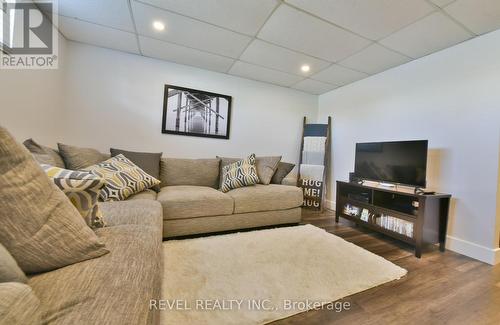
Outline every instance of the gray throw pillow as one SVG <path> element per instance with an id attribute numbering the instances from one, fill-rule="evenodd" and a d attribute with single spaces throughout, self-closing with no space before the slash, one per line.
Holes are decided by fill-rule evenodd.
<path id="1" fill-rule="evenodd" d="M 295 166 L 295 164 L 283 162 L 280 162 L 277 169 L 274 174 L 271 180 L 272 185 L 273 184 L 282 184 L 283 179 L 292 171 Z"/>
<path id="2" fill-rule="evenodd" d="M 120 154 L 122 154 L 145 172 L 150 175 L 157 179 L 160 179 L 160 162 L 162 153 L 152 153 L 138 152 L 128 151 L 120 149 L 111 148 L 110 151 L 111 156 L 114 157 Z M 160 185 L 155 185 L 152 189 L 158 192 L 160 188 Z"/>
<path id="3" fill-rule="evenodd" d="M 256 167 L 259 180 L 259 183 L 266 185 L 270 184 L 272 178 L 276 170 L 281 159 L 281 156 L 275 156 L 273 157 L 256 157 Z M 237 158 L 217 157 L 217 158 L 221 159 L 219 189 L 222 185 L 222 169 L 226 166 L 237 161 L 241 160 L 241 158 Z"/>
<path id="4" fill-rule="evenodd" d="M 39 163 L 48 164 L 57 167 L 61 168 L 65 168 L 64 162 L 58 151 L 49 147 L 44 146 L 39 144 L 31 138 L 24 141 L 23 144 L 33 155 L 38 162 Z"/>
<path id="5" fill-rule="evenodd" d="M 4 246 L 0 244 L 0 283 L 7 282 L 19 282 L 26 283 L 27 279 L 23 271 L 19 267 L 17 263 Z"/>
<path id="6" fill-rule="evenodd" d="M 65 163 L 66 168 L 72 170 L 76 170 L 83 169 L 90 166 L 97 164 L 109 158 L 104 154 L 100 153 L 98 150 L 91 148 L 85 148 L 62 144 L 58 143 L 59 152 L 63 159 Z"/>
<path id="7" fill-rule="evenodd" d="M 0 242 L 9 252 L 26 274 L 47 271 L 97 257 L 109 252 L 101 241 L 87 225 L 81 215 L 62 191 L 56 187 L 27 150 L 19 144 L 13 138 L 4 128 L 0 127 Z"/>

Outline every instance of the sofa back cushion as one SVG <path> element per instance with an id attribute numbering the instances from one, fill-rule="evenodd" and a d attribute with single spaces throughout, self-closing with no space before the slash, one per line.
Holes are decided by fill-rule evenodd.
<path id="1" fill-rule="evenodd" d="M 218 188 L 219 172 L 220 159 L 189 159 L 167 158 L 162 158 L 161 163 L 161 171 L 160 176 L 161 182 L 161 186 L 190 185 L 195 186 L 206 186 L 214 188 Z"/>
<path id="2" fill-rule="evenodd" d="M 48 164 L 57 167 L 61 168 L 65 168 L 64 162 L 58 151 L 49 147 L 44 146 L 39 144 L 31 138 L 23 142 L 24 146 L 33 154 L 38 163 Z"/>
<path id="3" fill-rule="evenodd" d="M 0 283 L 7 282 L 19 282 L 26 283 L 27 279 L 23 271 L 19 267 L 17 263 L 4 246 L 0 244 Z"/>
<path id="4" fill-rule="evenodd" d="M 91 148 L 85 148 L 62 144 L 63 143 L 58 143 L 59 152 L 63 159 L 65 163 L 66 168 L 72 170 L 79 170 L 99 163 L 109 158 L 109 155 L 104 154 L 95 149 Z"/>
<path id="5" fill-rule="evenodd" d="M 25 273 L 31 273 L 47 271 L 103 255 L 108 252 L 97 236 L 87 225 L 77 210 L 61 190 L 57 188 L 26 149 L 15 141 L 12 137 L 4 128 L 0 128 L 0 241 L 14 258 Z"/>

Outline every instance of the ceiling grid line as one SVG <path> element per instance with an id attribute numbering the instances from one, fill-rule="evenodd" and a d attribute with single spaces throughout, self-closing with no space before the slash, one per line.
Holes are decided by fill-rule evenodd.
<path id="1" fill-rule="evenodd" d="M 135 33 L 136 40 L 137 42 L 138 50 L 141 55 L 143 55 L 142 49 L 141 46 L 139 39 L 139 35 L 138 33 L 136 24 L 131 4 L 131 0 L 127 0 L 128 7 L 132 22 Z"/>
<path id="2" fill-rule="evenodd" d="M 460 26 L 472 35 L 475 36 L 477 36 L 477 34 L 475 33 L 458 20 L 456 19 L 452 16 L 448 14 L 445 9 L 447 7 L 456 1 L 456 0 L 453 1 L 449 3 L 442 7 L 441 7 L 429 0 L 424 0 L 426 1 L 432 6 L 434 6 L 443 14 L 448 18 Z"/>
<path id="3" fill-rule="evenodd" d="M 257 31 L 250 41 L 240 54 L 238 58 L 234 61 L 226 72 L 229 73 L 229 72 L 233 67 L 235 63 L 239 60 L 241 60 L 241 57 L 252 43 L 253 43 L 256 38 L 258 34 L 277 9 L 280 5 L 281 5 L 282 1 L 279 1 L 278 4 L 277 4 L 266 18 Z"/>
<path id="4" fill-rule="evenodd" d="M 169 12 L 173 14 L 177 15 L 200 22 L 219 28 L 232 32 L 248 37 L 253 37 L 253 35 L 243 33 L 220 25 L 214 24 L 210 22 L 190 16 L 168 9 L 161 7 L 156 6 L 152 4 L 138 0 L 131 0 L 143 5 L 157 9 L 163 11 Z M 275 6 L 279 8 L 279 5 Z"/>

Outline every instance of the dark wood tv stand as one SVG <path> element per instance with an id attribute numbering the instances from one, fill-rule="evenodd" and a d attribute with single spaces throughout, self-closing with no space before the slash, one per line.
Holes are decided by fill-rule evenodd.
<path id="1" fill-rule="evenodd" d="M 412 189 L 407 190 L 382 187 L 374 185 L 365 185 L 351 182 L 337 181 L 336 194 L 336 222 L 342 217 L 383 234 L 415 246 L 415 257 L 421 258 L 423 244 L 438 244 L 441 251 L 445 250 L 446 233 L 451 195 L 438 193 L 428 195 L 415 193 Z M 362 210 L 367 210 L 369 215 L 368 220 L 361 220 Z M 359 213 L 354 213 L 358 207 Z M 363 218 L 366 219 L 366 211 Z M 351 210 L 345 209 L 350 206 Z"/>

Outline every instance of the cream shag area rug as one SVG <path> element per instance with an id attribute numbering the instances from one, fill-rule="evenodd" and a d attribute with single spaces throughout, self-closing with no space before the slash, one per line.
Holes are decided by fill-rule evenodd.
<path id="1" fill-rule="evenodd" d="M 161 309 L 161 324 L 262 324 L 287 317 L 321 305 L 325 308 L 333 307 L 328 303 L 402 277 L 406 274 L 406 270 L 380 257 L 323 230 L 311 225 L 305 225 L 193 239 L 168 241 L 164 243 L 164 253 L 165 271 L 163 281 L 163 297 L 159 305 Z"/>

